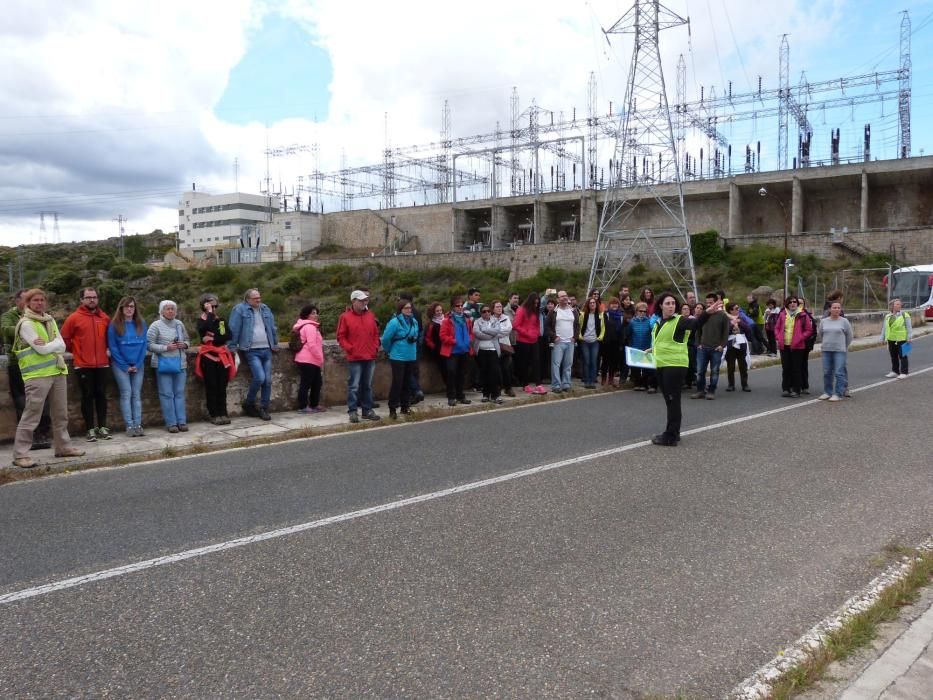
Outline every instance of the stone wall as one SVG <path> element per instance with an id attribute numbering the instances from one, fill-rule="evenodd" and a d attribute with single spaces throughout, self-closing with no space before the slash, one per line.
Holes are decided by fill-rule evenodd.
<path id="1" fill-rule="evenodd" d="M 297 406 L 297 392 L 299 377 L 292 354 L 284 345 L 273 358 L 273 388 L 270 408 L 272 412 L 295 410 Z M 336 341 L 324 340 L 325 359 L 322 404 L 329 406 L 346 405 L 347 364 Z M 9 397 L 8 357 L 0 354 L 0 394 L 5 400 L 0 403 L 0 441 L 11 441 L 15 432 L 16 420 L 15 410 Z M 187 415 L 190 422 L 204 421 L 208 419 L 204 397 L 203 382 L 192 373 L 196 348 L 189 350 L 189 365 L 187 391 Z M 148 358 L 142 394 L 143 427 L 159 427 L 163 425 L 154 370 L 148 366 Z M 237 375 L 228 387 L 228 408 L 231 416 L 243 415 L 241 405 L 248 390 L 250 372 L 243 362 Z M 68 377 L 69 429 L 72 435 L 83 435 L 85 429 L 80 410 L 80 391 L 74 373 L 70 372 Z M 381 352 L 374 378 L 374 391 L 378 401 L 386 399 L 391 385 L 391 366 Z M 422 388 L 429 393 L 439 393 L 445 391 L 443 381 L 432 361 L 421 361 L 420 372 Z M 115 431 L 123 430 L 124 425 L 119 405 L 119 392 L 112 378 L 108 390 L 108 427 Z M 67 355 L 70 370 L 71 356 Z"/>
<path id="2" fill-rule="evenodd" d="M 419 251 L 438 252 L 450 250 L 452 241 L 453 215 L 450 203 L 410 207 L 401 207 L 377 212 L 369 209 L 325 214 L 322 241 L 323 245 L 333 244 L 348 248 L 370 248 L 383 250 L 386 240 L 386 228 L 388 224 L 390 243 L 407 233 L 418 238 Z M 395 227 L 389 223 L 394 215 Z"/>

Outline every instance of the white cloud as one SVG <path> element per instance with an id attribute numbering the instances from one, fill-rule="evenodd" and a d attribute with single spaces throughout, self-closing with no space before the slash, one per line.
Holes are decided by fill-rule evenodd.
<path id="1" fill-rule="evenodd" d="M 337 169 L 343 152 L 353 166 L 379 162 L 384 144 L 384 114 L 388 112 L 393 146 L 438 140 L 444 99 L 450 100 L 454 137 L 494 130 L 497 120 L 508 129 L 511 87 L 517 85 L 524 110 L 534 97 L 541 107 L 586 116 L 586 85 L 590 70 L 598 73 L 599 111 L 621 104 L 631 37 L 614 37 L 610 48 L 598 27 L 610 25 L 628 9 L 628 3 L 612 0 L 569 3 L 564 0 L 476 0 L 466 5 L 410 0 L 396 2 L 201 0 L 164 0 L 156 4 L 103 0 L 61 3 L 11 0 L 0 33 L 0 61 L 18 68 L 0 75 L 0 218 L 0 243 L 19 241 L 38 228 L 38 210 L 61 209 L 63 235 L 112 236 L 112 217 L 121 212 L 130 219 L 128 230 L 173 229 L 178 195 L 194 181 L 206 191 L 228 191 L 234 187 L 233 160 L 238 158 L 240 189 L 254 192 L 265 173 L 265 145 L 320 143 L 322 168 Z M 822 77 L 817 59 L 831 42 L 846 5 L 842 0 L 790 0 L 777 6 L 730 0 L 691 2 L 691 54 L 685 26 L 663 32 L 662 45 L 670 93 L 677 54 L 686 53 L 690 70 L 688 96 L 695 99 L 699 84 L 714 85 L 721 95 L 731 78 L 736 92 L 748 90 L 762 74 L 766 88 L 776 86 L 780 34 L 791 33 L 793 85 L 805 64 L 812 79 Z M 272 124 L 231 125 L 211 112 L 223 94 L 231 71 L 246 52 L 249 30 L 257 28 L 266 12 L 278 12 L 304 25 L 315 43 L 328 52 L 333 66 L 329 114 L 322 124 L 295 119 Z M 271 162 L 273 184 L 293 185 L 297 175 L 314 169 L 310 153 Z M 673 10 L 686 14 L 686 1 L 669 0 Z M 133 199 L 105 194 L 134 191 Z M 281 99 L 296 102 L 300 90 Z"/>

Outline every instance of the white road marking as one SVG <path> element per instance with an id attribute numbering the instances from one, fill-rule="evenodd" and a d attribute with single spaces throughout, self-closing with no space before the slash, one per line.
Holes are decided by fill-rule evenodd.
<path id="1" fill-rule="evenodd" d="M 96 582 L 240 547 L 324 527 L 443 498 L 614 455 L 651 445 L 650 441 L 645 440 L 591 453 L 441 490 L 274 530 L 116 567 L 0 595 L 0 605 L 11 603 Z M 690 435 L 711 431 L 819 403 L 818 398 L 801 402 L 796 401 L 783 407 L 703 426 L 686 431 L 681 435 Z M 890 379 L 854 389 L 854 393 L 903 380 Z M 911 376 L 933 370 L 932 366 L 915 372 Z"/>

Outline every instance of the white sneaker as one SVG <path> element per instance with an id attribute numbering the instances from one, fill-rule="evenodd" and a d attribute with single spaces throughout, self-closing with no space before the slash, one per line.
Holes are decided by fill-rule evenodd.
<path id="1" fill-rule="evenodd" d="M 907 374 L 903 373 L 896 376 L 899 379 L 905 379 L 909 376 Z"/>
<path id="2" fill-rule="evenodd" d="M 831 402 L 835 402 L 842 401 L 841 397 L 837 395 L 832 395 L 828 400 Z"/>
<path id="3" fill-rule="evenodd" d="M 826 393 L 822 393 L 818 398 L 818 400 L 825 400 L 830 399 L 830 395 Z"/>
<path id="4" fill-rule="evenodd" d="M 898 377 L 898 373 L 892 371 L 885 374 L 886 379 L 887 378 L 894 378 Z"/>

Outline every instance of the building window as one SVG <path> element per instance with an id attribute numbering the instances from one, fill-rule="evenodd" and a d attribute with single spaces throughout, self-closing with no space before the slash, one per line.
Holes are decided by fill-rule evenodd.
<path id="1" fill-rule="evenodd" d="M 179 226 L 179 230 L 182 231 L 186 230 L 185 229 L 185 225 L 184 224 L 180 224 Z"/>
<path id="2" fill-rule="evenodd" d="M 185 215 L 184 214 L 184 209 L 179 209 L 178 212 L 179 216 Z"/>
<path id="3" fill-rule="evenodd" d="M 284 228 L 287 230 L 291 229 L 291 226 L 292 222 L 290 221 L 285 221 L 284 224 Z"/>

